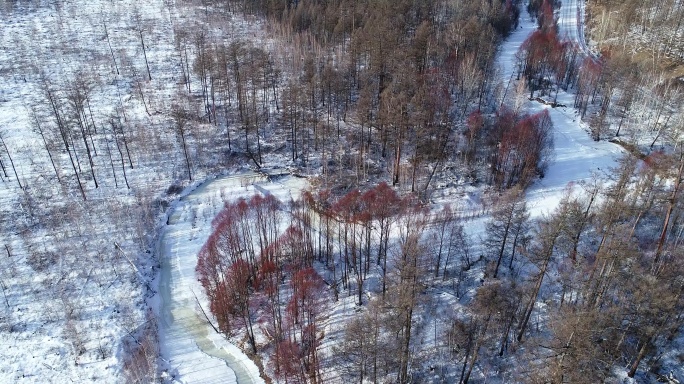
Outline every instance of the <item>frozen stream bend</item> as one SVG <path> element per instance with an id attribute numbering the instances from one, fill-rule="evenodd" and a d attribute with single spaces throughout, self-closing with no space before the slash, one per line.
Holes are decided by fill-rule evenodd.
<path id="1" fill-rule="evenodd" d="M 208 302 L 195 275 L 195 268 L 199 251 L 211 232 L 211 221 L 223 206 L 224 201 L 250 197 L 257 193 L 272 194 L 285 203 L 297 196 L 307 183 L 303 180 L 288 175 L 277 182 L 269 182 L 261 175 L 254 173 L 245 173 L 240 175 L 226 176 L 207 181 L 174 203 L 169 210 L 167 224 L 161 230 L 157 246 L 161 262 L 159 285 L 160 298 L 159 311 L 160 315 L 159 326 L 160 347 L 162 358 L 168 363 L 172 380 L 184 383 L 263 383 L 256 365 L 238 348 L 227 341 L 208 324 L 198 304 L 208 313 Z"/>

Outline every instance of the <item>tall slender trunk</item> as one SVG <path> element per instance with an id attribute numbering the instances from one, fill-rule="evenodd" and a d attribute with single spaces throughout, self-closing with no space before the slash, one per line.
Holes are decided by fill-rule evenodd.
<path id="1" fill-rule="evenodd" d="M 151 82 L 152 79 L 148 61 L 146 53 L 146 48 L 144 42 L 143 36 L 142 29 L 138 28 L 140 29 L 138 29 L 141 40 L 141 43 L 143 51 L 146 67 L 148 73 L 148 77 Z"/>
<path id="2" fill-rule="evenodd" d="M 248 325 L 248 337 L 250 346 L 253 354 L 256 355 L 257 353 L 255 338 L 251 316 L 250 317 L 249 311 L 247 311 L 246 318 L 246 322 Z"/>
<path id="3" fill-rule="evenodd" d="M 484 329 L 479 332 L 473 348 L 472 355 L 469 366 L 463 377 L 461 381 L 462 384 L 467 384 L 475 364 L 479 355 L 479 350 L 483 339 L 488 327 L 491 316 L 490 314 L 485 321 Z"/>
<path id="4" fill-rule="evenodd" d="M 657 248 L 654 256 L 653 265 L 654 269 L 657 267 L 667 236 L 668 229 L 672 213 L 676 204 L 678 195 L 682 182 L 682 177 L 684 173 L 684 149 L 680 149 L 681 151 L 679 161 L 679 166 L 672 191 L 668 200 L 668 206 L 659 238 Z"/>
<path id="5" fill-rule="evenodd" d="M 555 243 L 560 233 L 561 227 L 559 223 L 548 223 L 556 227 L 549 233 L 544 234 L 551 237 L 542 240 L 542 246 L 541 253 L 543 256 L 543 262 L 536 282 L 531 295 L 525 309 L 524 315 L 518 332 L 517 339 L 520 342 L 524 336 L 529 320 L 534 309 L 535 304 L 549 264 L 553 254 Z"/>
<path id="6" fill-rule="evenodd" d="M 55 163 L 51 152 L 43 131 L 42 128 L 35 115 L 34 114 L 34 119 L 39 135 L 40 135 L 44 145 L 49 157 L 51 163 L 55 172 L 56 178 L 57 176 L 58 183 L 62 183 Z"/>
<path id="7" fill-rule="evenodd" d="M 400 181 L 400 171 L 402 143 L 402 137 L 401 133 L 400 128 L 397 128 L 398 131 L 395 146 L 395 153 L 393 173 L 393 186 L 397 186 Z"/>
<path id="8" fill-rule="evenodd" d="M 114 65 L 116 70 L 116 74 L 118 75 L 120 74 L 117 63 L 116 62 L 114 54 L 110 41 L 106 24 L 107 23 L 103 22 L 104 27 L 105 35 Z"/>
<path id="9" fill-rule="evenodd" d="M 88 162 L 95 186 L 95 188 L 99 188 L 96 176 L 94 170 L 94 163 L 92 159 L 92 154 L 87 140 L 87 136 L 85 130 L 85 124 L 88 124 L 82 119 L 81 112 L 82 108 L 78 108 L 77 112 L 78 116 L 77 122 L 79 126 L 80 131 L 84 144 L 86 151 Z"/>
<path id="10" fill-rule="evenodd" d="M 0 160 L 0 169 L 4 175 L 4 177 L 9 179 L 9 177 L 6 170 L 5 166 L 1 159 Z M 4 183 L 4 178 L 3 181 Z"/>
<path id="11" fill-rule="evenodd" d="M 136 84 L 143 104 L 146 112 L 148 116 L 151 116 L 146 102 L 144 98 L 144 94 L 140 83 L 141 82 L 137 81 Z"/>
<path id="12" fill-rule="evenodd" d="M 67 152 L 69 156 L 77 181 L 82 197 L 84 201 L 86 200 L 86 196 L 80 178 L 79 173 L 77 169 L 73 158 L 70 150 L 68 149 L 67 148 Z"/>
<path id="13" fill-rule="evenodd" d="M 191 167 L 188 154 L 186 142 L 185 134 L 181 132 L 181 138 L 183 149 L 185 159 L 189 178 L 190 181 L 192 181 Z"/>
<path id="14" fill-rule="evenodd" d="M 128 182 L 126 173 L 125 168 L 125 161 L 124 157 L 123 152 L 119 143 L 117 135 L 113 125 L 112 124 L 114 138 L 118 152 L 119 152 L 122 170 L 123 175 L 127 188 L 130 189 L 130 186 Z"/>
<path id="15" fill-rule="evenodd" d="M 628 373 L 628 377 L 633 378 L 635 375 L 639 365 L 646 353 L 647 348 L 650 342 L 650 336 L 648 339 L 643 342 L 637 356 L 631 365 Z"/>
<path id="16" fill-rule="evenodd" d="M 129 163 L 130 169 L 132 169 L 134 168 L 129 149 L 123 128 L 123 125 L 121 128 L 121 135 L 122 139 Z"/>
<path id="17" fill-rule="evenodd" d="M 494 273 L 493 278 L 497 279 L 498 272 L 505 250 L 505 246 L 507 242 L 513 214 L 514 209 L 513 207 L 511 213 L 508 217 L 504 229 L 504 233 L 501 240 L 501 245 L 498 254 L 497 262 Z"/>
<path id="18" fill-rule="evenodd" d="M 399 379 L 399 383 L 409 383 L 408 373 L 408 369 L 410 353 L 410 345 L 412 326 L 412 316 L 413 308 L 410 308 L 407 312 L 405 319 L 404 330 L 404 339 L 402 340 L 401 353 Z"/>
<path id="19" fill-rule="evenodd" d="M 0 137 L 0 142 L 4 148 L 7 155 L 16 178 L 20 189 L 24 188 L 21 183 L 20 179 L 17 173 L 13 160 L 2 136 L 1 134 Z"/>
<path id="20" fill-rule="evenodd" d="M 547 258 L 544 263 L 541 269 L 534 288 L 533 293 L 530 298 L 526 307 L 521 325 L 516 339 L 520 342 L 522 339 L 526 330 L 527 326 L 535 305 L 543 280 L 543 278 L 546 272 L 550 258 Z"/>
<path id="21" fill-rule="evenodd" d="M 115 183 L 115 188 L 118 188 L 118 180 L 116 175 L 115 168 L 113 163 L 113 159 L 111 151 L 107 137 L 105 135 L 105 141 L 107 153 L 109 158 L 113 176 Z"/>

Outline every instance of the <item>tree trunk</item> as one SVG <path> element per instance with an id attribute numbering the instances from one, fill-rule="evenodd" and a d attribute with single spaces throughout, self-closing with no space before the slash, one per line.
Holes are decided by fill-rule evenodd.
<path id="1" fill-rule="evenodd" d="M 20 179 L 18 175 L 14 164 L 11 156 L 5 143 L 4 139 L 1 134 L 0 137 L 0 142 L 4 148 L 7 155 L 16 178 L 20 189 L 23 189 Z"/>
<path id="2" fill-rule="evenodd" d="M 189 156 L 188 154 L 186 142 L 185 135 L 182 131 L 181 134 L 180 132 L 183 149 L 184 155 L 188 172 L 189 180 L 192 181 L 191 167 L 190 165 Z"/>
<path id="3" fill-rule="evenodd" d="M 679 161 L 680 163 L 674 183 L 673 189 L 669 199 L 668 200 L 668 207 L 665 216 L 658 243 L 653 262 L 653 270 L 657 269 L 657 267 L 667 235 L 668 228 L 672 213 L 677 201 L 677 197 L 682 181 L 682 177 L 684 173 L 684 149 L 680 149 L 682 150 Z"/>
<path id="4" fill-rule="evenodd" d="M 527 304 L 524 314 L 517 337 L 518 342 L 522 341 L 525 332 L 536 302 L 547 269 L 552 256 L 555 243 L 560 232 L 561 226 L 557 223 L 550 223 L 547 225 L 555 225 L 551 233 L 546 234 L 550 238 L 543 239 L 541 240 L 544 248 L 541 250 L 543 255 L 543 263 L 531 296 Z"/>
<path id="5" fill-rule="evenodd" d="M 144 57 L 148 74 L 148 77 L 151 82 L 151 74 L 147 57 L 146 52 L 142 31 L 142 29 L 139 29 L 139 33 L 141 40 L 142 50 L 143 48 Z"/>
<path id="6" fill-rule="evenodd" d="M 34 114 L 34 119 L 36 124 L 36 128 L 37 128 L 49 157 L 51 163 L 55 172 L 58 182 L 59 183 L 61 183 L 61 181 L 58 170 L 57 169 L 51 152 L 43 131 L 37 119 Z"/>
<path id="7" fill-rule="evenodd" d="M 628 377 L 632 378 L 634 377 L 640 363 L 645 355 L 649 341 L 647 340 L 648 341 L 644 341 L 644 342 L 639 350 L 637 357 L 631 365 L 628 373 Z"/>
<path id="8" fill-rule="evenodd" d="M 116 62 L 114 54 L 110 41 L 106 24 L 107 23 L 103 22 L 105 34 L 105 36 L 107 40 L 108 46 L 110 50 L 111 56 L 116 70 L 116 74 L 119 75 L 120 74 L 119 71 L 118 66 Z"/>

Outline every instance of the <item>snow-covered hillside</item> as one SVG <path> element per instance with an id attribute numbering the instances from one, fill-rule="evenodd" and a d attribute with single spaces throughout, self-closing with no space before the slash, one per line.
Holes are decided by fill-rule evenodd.
<path id="1" fill-rule="evenodd" d="M 229 39 L 258 34 L 258 25 L 235 17 L 232 22 L 215 26 L 210 14 L 190 3 L 162 1 L 96 1 L 80 2 L 14 1 L 0 3 L 0 136 L 3 140 L 0 192 L 0 247 L 3 251 L 0 272 L 3 294 L 0 316 L 0 382 L 125 382 L 149 369 L 156 370 L 155 343 L 150 344 L 150 365 L 130 361 L 130 355 L 156 331 L 147 316 L 147 299 L 156 294 L 149 281 L 158 274 L 159 260 L 154 248 L 159 217 L 168 206 L 167 189 L 176 194 L 187 182 L 186 162 L 171 125 L 170 111 L 184 85 L 175 32 L 205 25 L 210 30 L 225 30 L 214 36 Z M 224 172 L 229 162 L 224 154 L 217 128 L 199 123 L 188 136 L 194 178 Z"/>

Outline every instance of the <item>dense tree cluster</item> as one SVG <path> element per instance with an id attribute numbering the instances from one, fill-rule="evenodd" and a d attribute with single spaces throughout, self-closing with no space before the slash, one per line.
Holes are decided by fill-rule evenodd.
<path id="1" fill-rule="evenodd" d="M 516 1 L 490 1 L 457 3 L 440 0 L 422 1 L 305 1 L 226 2 L 229 11 L 240 11 L 269 19 L 273 34 L 288 45 L 268 51 L 242 39 L 228 39 L 210 18 L 196 25 L 173 24 L 176 69 L 179 85 L 171 104 L 155 102 L 149 89 L 154 71 L 146 57 L 152 27 L 149 21 L 136 12 L 132 24 L 145 68 L 141 71 L 129 57 L 119 57 L 106 22 L 101 22 L 109 54 L 103 57 L 114 72 L 118 103 L 105 117 L 91 106 L 101 80 L 93 74 L 77 72 L 72 78 L 58 80 L 42 73 L 40 83 L 44 104 L 34 108 L 33 124 L 42 139 L 57 180 L 66 188 L 75 188 L 85 200 L 91 187 L 97 188 L 102 177 L 113 177 L 116 184 L 130 188 L 129 177 L 139 150 L 136 140 L 165 151 L 174 146 L 184 163 L 187 179 L 216 161 L 225 144 L 231 156 L 240 156 L 259 168 L 270 163 L 269 154 L 287 152 L 292 164 L 300 168 L 320 168 L 325 180 L 347 178 L 346 184 L 358 184 L 372 176 L 380 176 L 426 197 L 434 178 L 448 161 L 466 160 L 465 167 L 491 162 L 494 141 L 483 140 L 487 133 L 462 130 L 473 111 L 493 112 L 493 98 L 502 89 L 489 79 L 495 74 L 494 58 L 497 44 L 517 25 L 519 9 Z M 168 111 L 165 122 L 176 142 L 167 142 L 161 133 L 137 130 L 137 123 L 128 118 L 122 95 L 125 81 L 149 118 Z M 524 74 L 540 88 L 550 72 L 530 48 Z M 3 176 L 9 178 L 7 162 L 13 167 L 10 148 L 4 147 L 7 159 L 0 164 Z M 207 150 L 198 144 L 209 140 L 218 144 Z M 224 9 L 215 4 L 214 17 L 220 19 Z M 557 70 L 558 56 L 549 59 Z M 344 142 L 348 150 L 341 152 L 338 143 Z"/>
<path id="2" fill-rule="evenodd" d="M 303 167 L 321 167 L 325 176 L 351 176 L 356 184 L 372 175 L 388 174 L 394 185 L 403 185 L 415 192 L 426 191 L 439 168 L 449 159 L 457 160 L 462 125 L 472 109 L 488 107 L 498 85 L 486 80 L 495 72 L 493 62 L 497 43 L 517 25 L 518 11 L 517 1 L 506 1 L 453 3 L 444 1 L 309 1 L 229 2 L 231 9 L 267 18 L 280 38 L 295 45 L 294 49 L 275 57 L 261 52 L 256 60 L 252 53 L 260 51 L 244 43 L 228 46 L 229 59 L 225 65 L 219 58 L 223 49 L 207 47 L 208 67 L 218 69 L 205 84 L 230 84 L 221 98 L 215 98 L 213 89 L 207 110 L 212 111 L 237 100 L 238 120 L 244 128 L 244 143 L 231 147 L 236 151 L 244 151 L 258 167 L 265 163 L 260 142 L 267 136 L 284 140 L 292 162 Z M 283 85 L 276 84 L 280 74 L 274 71 L 273 62 L 283 61 L 295 71 Z M 342 139 L 350 150 L 340 154 L 337 145 Z M 280 147 L 279 143 L 270 142 L 269 147 Z"/>
<path id="3" fill-rule="evenodd" d="M 603 381 L 613 374 L 615 365 L 625 366 L 630 377 L 675 338 L 681 328 L 682 288 L 676 227 L 681 181 L 681 157 L 664 153 L 650 157 L 643 166 L 626 159 L 611 183 L 582 184 L 583 192 L 569 191 L 554 213 L 531 223 L 522 191 L 537 176 L 543 177 L 552 145 L 551 122 L 548 111 L 529 116 L 502 106 L 494 114 L 491 101 L 495 91 L 485 78 L 492 73 L 493 52 L 481 50 L 509 32 L 514 23 L 503 29 L 493 15 L 513 15 L 510 3 L 472 3 L 485 18 L 469 18 L 461 11 L 470 6 L 429 2 L 363 3 L 301 1 L 295 2 L 231 3 L 245 12 L 259 14 L 278 23 L 281 36 L 316 49 L 304 55 L 296 77 L 289 80 L 280 97 L 278 122 L 286 129 L 291 159 L 302 164 L 320 164 L 324 174 L 335 175 L 345 168 L 352 168 L 356 185 L 374 172 L 387 175 L 391 183 L 421 196 L 441 162 L 454 159 L 469 167 L 484 163 L 490 164 L 489 181 L 500 193 L 492 199 L 491 218 L 486 224 L 480 259 L 473 256 L 459 216 L 448 207 L 432 214 L 410 197 L 400 198 L 387 183 L 363 192 L 353 189 L 339 196 L 331 191 L 308 193 L 291 207 L 295 223 L 273 242 L 281 259 L 274 267 L 279 276 L 265 292 L 259 278 L 264 250 L 238 242 L 234 259 L 221 267 L 223 286 L 237 273 L 242 290 L 256 302 L 267 292 L 286 292 L 270 304 L 244 304 L 253 312 L 234 310 L 234 304 L 212 307 L 220 321 L 238 323 L 246 332 L 253 351 L 272 351 L 281 378 L 320 381 L 321 370 L 332 369 L 356 380 L 412 382 L 421 377 L 416 367 L 440 366 L 440 377 L 469 382 L 484 363 L 514 381 L 579 381 L 586 373 Z M 580 59 L 577 49 L 560 40 L 556 30 L 553 1 L 530 2 L 530 12 L 536 14 L 540 29 L 531 34 L 518 53 L 518 76 L 531 96 L 557 96 L 560 89 L 576 88 L 576 106 L 584 117 L 590 104 L 600 100 L 600 117 L 604 116 L 616 93 L 624 96 L 619 100 L 626 112 L 631 102 L 617 86 L 622 62 L 610 56 Z M 269 307 L 270 319 L 288 313 L 303 278 L 300 270 L 327 283 L 310 283 L 317 301 L 338 300 L 345 294 L 353 297 L 361 311 L 345 323 L 344 338 L 335 348 L 334 368 L 320 366 L 320 355 L 308 353 L 319 330 L 307 335 L 280 327 L 257 348 L 252 321 L 263 321 L 257 312 Z M 446 281 L 462 301 L 463 311 L 435 329 L 443 338 L 449 359 L 421 356 L 414 335 L 424 333 L 426 303 L 420 301 L 425 290 L 442 289 Z M 481 286 L 464 295 L 459 287 L 471 272 L 482 273 Z M 353 147 L 347 160 L 336 157 L 333 141 L 342 139 Z M 532 370 L 515 371 L 505 366 L 507 359 L 526 362 Z M 205 262 L 214 237 L 223 230 L 218 225 L 199 262 Z M 318 312 L 303 323 L 316 325 Z M 656 320 L 659 309 L 671 315 Z M 384 350 L 398 350 L 396 355 L 382 354 Z M 594 128 L 597 141 L 604 131 Z M 660 113 L 669 113 L 663 101 Z M 230 219 L 237 227 L 243 219 Z"/>
<path id="4" fill-rule="evenodd" d="M 601 189 L 588 186 L 585 194 L 568 197 L 546 221 L 556 229 L 538 241 L 554 241 L 553 257 L 556 263 L 558 278 L 554 284 L 559 288 L 560 298 L 551 314 L 549 329 L 553 332 L 549 341 L 539 353 L 558 356 L 552 364 L 540 369 L 540 375 L 551 375 L 561 381 L 575 381 L 588 371 L 596 378 L 608 378 L 615 363 L 628 368 L 628 376 L 633 377 L 645 359 L 656 355 L 666 349 L 681 328 L 682 288 L 682 257 L 679 244 L 679 236 L 670 222 L 672 204 L 680 189 L 682 163 L 680 154 L 666 156 L 658 155 L 640 167 L 634 159 L 625 159 L 616 173 L 614 183 Z M 663 184 L 653 184 L 653 177 L 670 181 Z M 656 359 L 648 362 L 651 367 L 658 364 Z"/>
<path id="5" fill-rule="evenodd" d="M 552 123 L 547 110 L 534 115 L 519 117 L 507 110 L 501 110 L 497 115 L 494 125 L 494 138 L 497 142 L 497 150 L 493 164 L 493 183 L 496 187 L 506 189 L 515 185 L 526 186 L 538 175 L 543 177 L 544 172 L 550 161 L 550 152 L 553 144 Z"/>
<path id="6" fill-rule="evenodd" d="M 630 0 L 624 1 L 598 0 L 590 0 L 589 5 L 589 19 L 595 39 L 602 44 L 625 47 L 638 41 L 651 41 L 655 42 L 642 49 L 652 50 L 665 64 L 680 63 L 684 57 L 684 47 L 680 38 L 684 29 L 684 4 L 680 1 L 649 0 L 643 1 Z M 606 42 L 612 38 L 617 38 L 617 42 L 613 43 Z"/>
<path id="7" fill-rule="evenodd" d="M 684 287 L 680 227 L 672 224 L 672 205 L 682 204 L 682 150 L 671 155 L 655 154 L 642 163 L 627 154 L 606 183 L 595 180 L 569 192 L 554 212 L 530 226 L 520 191 L 509 191 L 496 203 L 492 217 L 487 225 L 485 242 L 489 263 L 485 270 L 485 280 L 467 305 L 467 316 L 456 317 L 445 334 L 450 344 L 458 347 L 454 357 L 461 362 L 460 381 L 467 382 L 476 364 L 484 358 L 484 369 L 490 364 L 501 369 L 498 375 L 522 382 L 582 382 L 589 376 L 600 382 L 610 379 L 618 366 L 630 377 L 634 377 L 642 370 L 659 371 L 662 357 L 681 332 Z M 528 365 L 529 369 L 512 373 L 504 355 Z M 502 261 L 510 267 L 500 269 Z"/>
<path id="8" fill-rule="evenodd" d="M 434 218 L 412 197 L 401 198 L 387 184 L 383 183 L 363 193 L 353 190 L 336 198 L 328 192 L 305 193 L 301 200 L 288 205 L 293 222 L 282 231 L 281 205 L 274 197 L 257 197 L 228 204 L 214 221 L 214 231 L 200 253 L 197 268 L 199 278 L 206 291 L 220 330 L 227 334 L 244 331 L 252 352 L 269 353 L 276 376 L 285 380 L 319 381 L 321 368 L 318 350 L 324 333 L 321 324 L 328 303 L 339 300 L 343 292 L 355 297 L 356 305 L 374 307 L 377 316 L 394 318 L 392 324 L 376 324 L 375 336 L 402 352 L 377 366 L 384 357 L 376 344 L 372 357 L 375 368 L 363 368 L 361 374 L 375 377 L 398 374 L 401 382 L 408 381 L 413 341 L 411 334 L 415 320 L 413 313 L 429 276 L 452 275 L 455 267 L 463 264 L 461 258 L 468 255 L 468 241 L 455 213 L 448 208 Z M 354 334 L 351 322 L 348 338 L 342 347 L 345 351 L 339 365 L 349 368 L 361 363 L 352 356 L 369 346 L 361 346 L 359 351 L 346 350 L 368 335 Z M 427 242 L 438 238 L 439 249 L 428 253 Z M 264 340 L 258 341 L 254 331 L 256 327 L 266 330 Z M 368 286 L 366 280 L 370 277 L 381 280 L 381 284 Z M 391 330 L 397 334 L 393 338 L 386 335 Z M 389 235 L 398 232 L 399 238 Z"/>
<path id="9" fill-rule="evenodd" d="M 241 338 L 251 353 L 269 357 L 267 371 L 283 382 L 324 382 L 331 371 L 345 379 L 376 382 L 471 381 L 496 374 L 511 382 L 579 382 L 588 377 L 606 381 L 620 366 L 632 378 L 647 369 L 657 371 L 663 354 L 680 334 L 684 317 L 682 246 L 683 157 L 680 81 L 668 79 L 656 61 L 681 57 L 682 1 L 593 1 L 606 23 L 596 27 L 598 35 L 620 29 L 620 43 L 603 48 L 600 57 L 584 56 L 557 35 L 554 14 L 558 1 L 532 0 L 527 8 L 540 24 L 517 52 L 518 68 L 506 86 L 494 82 L 497 44 L 517 27 L 520 3 L 515 0 L 450 1 L 444 0 L 230 0 L 204 3 L 191 24 L 171 17 L 167 26 L 156 25 L 136 11 L 115 29 L 104 17 L 94 23 L 103 44 L 92 68 L 56 74 L 44 68 L 31 74 L 38 96 L 26 99 L 32 129 L 43 156 L 24 154 L 6 127 L 0 127 L 0 181 L 16 187 L 21 220 L 4 213 L 1 225 L 18 233 L 3 243 L 9 261 L 0 275 L 6 312 L 2 325 L 15 330 L 16 291 L 33 292 L 29 283 L 16 286 L 15 243 L 29 270 L 41 275 L 52 296 L 46 322 L 61 321 L 76 363 L 98 342 L 101 361 L 116 344 L 84 339 L 80 327 L 91 316 L 70 298 L 85 291 L 71 280 L 98 285 L 101 293 L 117 281 L 140 282 L 144 277 L 126 251 L 142 255 L 139 262 L 153 270 L 143 250 L 149 247 L 155 214 L 165 208 L 154 189 L 175 180 L 171 195 L 189 182 L 227 165 L 271 166 L 282 159 L 302 173 L 315 174 L 320 190 L 305 192 L 300 200 L 284 204 L 270 195 L 226 203 L 198 257 L 197 274 L 206 291 L 218 331 Z M 532 222 L 523 190 L 546 171 L 553 142 L 549 112 L 527 115 L 520 108 L 526 98 L 554 97 L 572 87 L 579 115 L 589 121 L 593 139 L 641 131 L 650 134 L 651 149 L 661 142 L 662 151 L 623 160 L 608 183 L 586 182 L 568 193 L 554 213 Z M 481 211 L 489 213 L 477 246 L 464 229 L 466 212 L 460 207 L 427 207 L 432 187 L 447 165 L 469 180 L 488 185 Z M 138 316 L 141 328 L 132 315 L 122 328 L 128 334 L 122 371 L 128 381 L 143 381 L 157 372 L 154 318 Z M 259 44 L 235 36 L 227 21 L 238 13 L 266 22 L 275 44 Z M 630 34 L 653 35 L 664 25 L 674 30 L 644 58 L 629 50 Z M 332 308 L 347 299 L 355 313 L 339 323 L 337 345 L 324 352 Z M 165 30 L 171 36 L 167 71 L 160 70 L 152 55 Z M 83 254 L 104 266 L 80 273 Z M 505 98 L 517 74 L 514 104 Z M 625 26 L 612 23 L 611 10 L 620 15 Z M 59 195 L 68 196 L 51 204 L 40 204 Z M 64 42 L 63 52 L 78 51 Z M 512 369 L 511 362 L 531 368 Z M 111 245 L 110 236 L 124 240 Z"/>
<path id="10" fill-rule="evenodd" d="M 137 284 L 156 271 L 157 260 L 150 258 L 155 217 L 168 206 L 164 191 L 173 196 L 191 182 L 236 165 L 271 166 L 283 160 L 303 173 L 319 173 L 326 186 L 346 188 L 384 179 L 404 190 L 415 190 L 424 201 L 448 160 L 485 170 L 495 146 L 486 140 L 491 123 L 471 132 L 467 157 L 462 151 L 466 117 L 476 110 L 489 117 L 497 85 L 487 80 L 493 75 L 496 44 L 517 25 L 517 1 L 454 2 L 434 1 L 240 1 L 131 4 L 111 3 L 76 11 L 73 3 L 2 2 L 12 29 L 30 19 L 33 11 L 52 15 L 32 39 L 18 38 L 5 72 L 19 91 L 8 92 L 12 105 L 26 105 L 26 116 L 0 129 L 0 179 L 11 195 L 3 206 L 2 225 L 8 236 L 2 240 L 8 255 L 26 256 L 21 266 L 44 276 L 51 293 L 46 301 L 58 301 L 77 286 L 95 281 L 94 272 L 81 273 L 77 261 L 83 258 L 102 260 L 108 267 L 97 280 L 102 288 L 121 282 Z M 361 239 L 336 268 L 339 284 L 362 294 L 368 286 L 365 268 L 353 267 L 361 262 L 372 265 L 392 258 L 388 223 L 375 255 L 361 251 Z M 75 360 L 96 350 L 101 340 L 80 340 L 79 332 L 88 316 L 77 316 L 70 303 L 58 321 L 67 323 Z M 347 236 L 360 237 L 368 222 L 389 222 L 395 213 L 376 211 L 371 219 L 363 217 L 351 196 L 336 215 L 347 215 Z M 255 315 L 241 297 L 220 297 L 240 319 L 221 319 L 222 326 L 235 330 Z M 149 374 L 158 367 L 143 362 L 155 347 L 141 342 L 131 344 L 131 355 L 143 356 L 126 365 L 134 377 Z M 442 259 L 429 272 L 449 277 L 457 252 L 443 239 Z M 12 298 L 21 295 L 18 275 L 2 273 L 7 312 L 13 308 Z M 266 44 L 251 42 L 258 28 L 238 21 L 240 12 L 253 20 L 268 20 L 268 34 L 257 32 Z M 292 228 L 286 247 L 304 246 L 309 232 Z M 141 310 L 116 332 L 136 338 L 134 321 L 146 322 Z M 243 281 L 244 266 L 235 266 L 223 288 Z M 124 305 L 134 307 L 151 288 L 144 286 Z M 247 263 L 250 281 L 259 278 L 256 268 Z M 80 277 L 62 280 L 61 267 Z M 230 241 L 243 246 L 250 242 L 234 236 Z M 455 226 L 450 239 L 464 238 Z M 14 327 L 14 316 L 5 318 L 9 328 Z M 96 212 L 103 209 L 112 214 L 104 218 Z M 121 308 L 109 308 L 115 318 Z M 330 227 L 340 225 L 333 216 Z M 116 348 L 113 341 L 102 348 Z"/>

